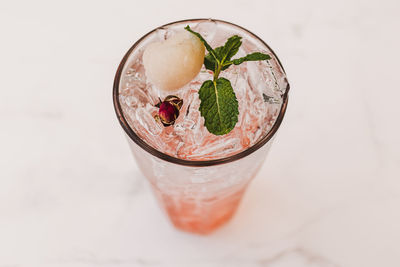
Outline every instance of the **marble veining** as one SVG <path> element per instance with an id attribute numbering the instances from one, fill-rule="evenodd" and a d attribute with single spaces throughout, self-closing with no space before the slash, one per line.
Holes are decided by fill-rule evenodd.
<path id="1" fill-rule="evenodd" d="M 41 0 L 3 3 L 0 12 L 1 41 L 0 46 L 0 122 L 0 267 L 173 267 L 177 266 L 214 267 L 400 267 L 400 160 L 399 92 L 400 77 L 398 71 L 400 39 L 396 34 L 400 26 L 399 2 L 394 0 L 338 1 L 220 1 L 204 0 L 195 6 L 184 1 L 134 2 L 71 1 L 63 3 Z M 174 20 L 205 16 L 231 21 L 247 28 L 265 40 L 277 54 L 285 67 L 291 86 L 287 113 L 266 161 L 250 186 L 236 215 L 227 225 L 208 236 L 200 236 L 179 232 L 172 227 L 155 201 L 148 183 L 141 174 L 131 154 L 123 132 L 115 117 L 111 97 L 111 89 L 116 69 L 123 55 L 133 42 L 155 27 Z"/>

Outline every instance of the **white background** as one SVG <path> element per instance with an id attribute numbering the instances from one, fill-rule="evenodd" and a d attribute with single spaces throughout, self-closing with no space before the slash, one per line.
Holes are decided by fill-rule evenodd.
<path id="1" fill-rule="evenodd" d="M 400 119 L 399 17 L 400 5 L 398 1 L 248 1 L 107 1 L 2 1 L 0 6 L 0 267 L 168 266 L 319 267 L 400 267 Z M 209 236 L 203 237 L 182 233 L 173 229 L 160 210 L 133 160 L 113 110 L 111 93 L 114 73 L 124 53 L 136 40 L 153 28 L 172 21 L 199 17 L 209 17 L 227 20 L 245 27 L 257 34 L 273 48 L 283 63 L 292 87 L 288 110 L 268 159 L 249 189 L 236 216 L 228 225 Z"/>

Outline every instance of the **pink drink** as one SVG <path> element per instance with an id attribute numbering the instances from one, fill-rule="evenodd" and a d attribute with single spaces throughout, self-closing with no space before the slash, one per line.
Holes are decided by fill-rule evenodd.
<path id="1" fill-rule="evenodd" d="M 282 67 L 274 54 L 265 43 L 244 29 L 226 22 L 210 20 L 193 20 L 169 24 L 149 33 L 130 49 L 119 67 L 114 86 L 114 102 L 119 120 L 128 135 L 128 140 L 140 168 L 149 181 L 161 205 L 165 209 L 174 225 L 183 230 L 199 233 L 209 233 L 232 217 L 242 197 L 247 185 L 256 174 L 264 161 L 274 135 L 283 117 L 287 102 L 288 83 Z M 199 112 L 200 101 L 197 92 L 204 81 L 212 78 L 212 73 L 203 68 L 197 77 L 173 94 L 183 99 L 183 105 L 178 118 L 173 126 L 166 127 L 153 119 L 158 110 L 154 105 L 169 94 L 159 90 L 147 80 L 142 62 L 143 52 L 147 44 L 166 39 L 183 29 L 186 25 L 190 25 L 192 29 L 200 33 L 213 48 L 223 45 L 227 38 L 235 34 L 241 36 L 243 43 L 236 57 L 240 57 L 252 52 L 268 53 L 273 58 L 269 61 L 247 62 L 238 66 L 233 66 L 221 73 L 220 77 L 230 79 L 239 103 L 239 120 L 235 127 L 229 134 L 218 136 L 209 133 L 204 126 L 204 121 Z"/>

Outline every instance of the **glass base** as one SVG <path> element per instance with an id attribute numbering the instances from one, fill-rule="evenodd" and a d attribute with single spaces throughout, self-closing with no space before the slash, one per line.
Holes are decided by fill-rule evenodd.
<path id="1" fill-rule="evenodd" d="M 153 186 L 152 187 L 159 202 L 168 215 L 172 223 L 177 229 L 188 232 L 199 234 L 209 234 L 230 220 L 235 214 L 247 186 L 246 184 L 234 192 L 224 196 L 218 196 L 206 198 L 188 198 L 187 196 L 169 195 L 162 192 Z"/>

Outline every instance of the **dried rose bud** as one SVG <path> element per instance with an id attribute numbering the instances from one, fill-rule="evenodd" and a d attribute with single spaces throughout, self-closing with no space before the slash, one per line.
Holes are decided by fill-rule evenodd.
<path id="1" fill-rule="evenodd" d="M 175 96 L 169 95 L 161 103 L 161 101 L 155 106 L 159 107 L 159 110 L 158 115 L 154 116 L 156 120 L 160 120 L 163 125 L 165 126 L 169 126 L 174 124 L 179 115 L 179 111 L 182 106 L 183 102 L 183 100 Z"/>
<path id="2" fill-rule="evenodd" d="M 165 99 L 164 101 L 170 102 L 172 104 L 177 106 L 178 110 L 180 110 L 183 104 L 183 100 L 177 97 L 172 95 L 168 95 Z"/>

